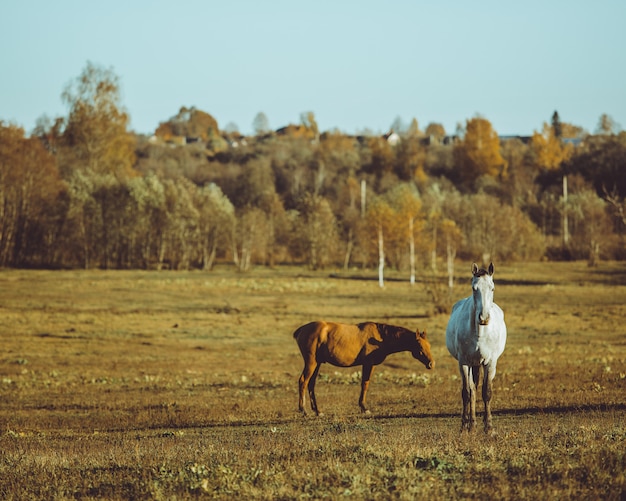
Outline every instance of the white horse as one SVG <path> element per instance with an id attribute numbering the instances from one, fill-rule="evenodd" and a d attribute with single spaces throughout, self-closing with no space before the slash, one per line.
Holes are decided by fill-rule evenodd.
<path id="1" fill-rule="evenodd" d="M 485 408 L 484 423 L 485 432 L 492 433 L 492 421 L 490 404 L 492 395 L 492 381 L 496 373 L 497 362 L 505 347 L 507 332 L 502 309 L 493 302 L 494 284 L 493 280 L 494 266 L 490 264 L 488 270 L 481 269 L 474 263 L 472 267 L 472 295 L 457 302 L 453 307 L 446 331 L 446 342 L 449 352 L 458 362 L 463 384 L 462 389 L 463 410 L 461 430 L 472 430 L 476 423 L 476 394 L 480 373 L 480 367 L 484 366 L 482 393 Z"/>

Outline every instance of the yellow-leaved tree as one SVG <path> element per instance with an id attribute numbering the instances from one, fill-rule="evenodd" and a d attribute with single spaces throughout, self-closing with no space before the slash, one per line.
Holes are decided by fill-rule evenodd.
<path id="1" fill-rule="evenodd" d="M 50 264 L 55 251 L 49 243 L 54 241 L 52 230 L 56 214 L 54 209 L 58 195 L 62 190 L 62 186 L 53 156 L 37 137 L 26 138 L 22 128 L 0 121 L 0 266 L 11 266 L 28 264 L 29 258 L 46 265 Z"/>
<path id="2" fill-rule="evenodd" d="M 403 183 L 398 185 L 387 195 L 391 197 L 397 216 L 398 233 L 402 236 L 401 241 L 404 247 L 408 241 L 409 253 L 410 277 L 410 284 L 414 286 L 416 275 L 416 242 L 417 237 L 421 236 L 425 221 L 422 212 L 422 204 L 417 191 L 412 185 Z"/>
<path id="3" fill-rule="evenodd" d="M 60 173 L 68 183 L 70 200 L 66 225 L 67 238 L 76 242 L 82 250 L 82 260 L 86 268 L 96 262 L 105 268 L 121 259 L 120 249 L 124 248 L 124 228 L 133 217 L 124 203 L 125 183 L 139 174 L 134 169 L 135 159 L 135 136 L 128 131 L 129 117 L 121 105 L 118 77 L 109 69 L 105 69 L 89 62 L 80 76 L 68 85 L 62 95 L 62 99 L 69 106 L 69 114 L 59 142 L 60 147 L 57 151 L 57 159 Z"/>
<path id="4" fill-rule="evenodd" d="M 498 136 L 489 121 L 483 118 L 477 117 L 466 122 L 465 134 L 463 140 L 456 144 L 454 150 L 454 159 L 459 175 L 459 180 L 466 188 L 471 188 L 476 180 L 482 176 L 489 176 L 494 178 L 503 179 L 507 177 L 507 165 L 500 152 L 500 144 Z"/>
<path id="5" fill-rule="evenodd" d="M 76 168 L 96 174 L 111 174 L 120 180 L 134 176 L 133 167 L 135 160 L 135 138 L 127 129 L 131 119 L 121 105 L 119 80 L 113 71 L 88 62 L 82 74 L 73 82 L 68 85 L 62 95 L 63 100 L 70 107 L 69 115 L 63 135 L 64 155 L 63 169 L 66 174 L 68 169 Z"/>
<path id="6" fill-rule="evenodd" d="M 534 154 L 535 164 L 537 168 L 550 171 L 559 168 L 562 163 L 570 158 L 573 152 L 573 146 L 570 144 L 564 144 L 561 139 L 557 134 L 554 127 L 544 122 L 542 132 L 535 131 L 531 139 L 531 148 Z"/>

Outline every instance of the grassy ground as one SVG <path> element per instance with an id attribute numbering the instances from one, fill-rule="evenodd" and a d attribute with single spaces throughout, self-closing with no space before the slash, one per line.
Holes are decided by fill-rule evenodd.
<path id="1" fill-rule="evenodd" d="M 423 282 L 413 287 L 393 274 L 381 291 L 374 276 L 364 272 L 332 275 L 291 268 L 237 274 L 226 268 L 210 272 L 0 271 L 0 499 L 158 499 L 229 498 L 288 499 L 310 498 L 401 499 L 501 498 L 506 499 L 586 498 L 623 499 L 626 494 L 626 326 L 626 264 L 610 263 L 591 270 L 583 263 L 536 263 L 496 266 L 496 301 L 504 309 L 510 336 L 494 382 L 494 424 L 498 435 L 460 434 L 460 384 L 456 362 L 446 352 L 444 334 L 448 315 L 438 315 Z M 297 380 L 303 363 L 291 333 L 300 325 L 316 318 L 352 322 L 374 320 L 427 330 L 437 365 L 431 372 L 406 353 L 394 355 L 376 369 L 367 399 L 373 414 L 361 416 L 358 405 L 360 369 L 323 366 L 317 386 L 318 401 L 325 417 L 300 416 L 297 411 Z M 454 300 L 469 295 L 469 263 L 454 291 Z"/>

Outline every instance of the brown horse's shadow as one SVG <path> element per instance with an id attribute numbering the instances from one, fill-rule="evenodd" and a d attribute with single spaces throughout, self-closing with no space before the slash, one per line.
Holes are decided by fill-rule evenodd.
<path id="1" fill-rule="evenodd" d="M 269 419 L 258 419 L 235 421 L 216 421 L 208 422 L 204 421 L 190 422 L 173 426 L 168 426 L 168 429 L 215 429 L 227 427 L 232 428 L 247 428 L 289 425 L 295 423 L 308 422 L 312 423 L 319 422 L 323 423 L 331 421 L 336 418 L 332 416 L 323 417 L 307 416 L 294 412 L 294 416 Z M 608 404 L 565 406 L 533 407 L 494 410 L 492 414 L 499 416 L 561 415 L 590 412 L 609 412 L 626 410 L 626 403 L 619 403 L 615 404 Z M 404 419 L 454 419 L 458 418 L 458 413 L 409 413 L 383 414 L 355 414 L 348 417 L 366 420 L 382 421 L 386 420 L 390 421 Z M 162 426 L 156 425 L 154 426 L 144 426 L 131 428 L 127 427 L 113 428 L 106 431 L 132 431 L 161 430 Z"/>
<path id="2" fill-rule="evenodd" d="M 618 403 L 616 404 L 605 404 L 574 406 L 529 407 L 512 409 L 499 409 L 492 412 L 496 416 L 521 416 L 544 415 L 564 415 L 577 413 L 622 411 L 626 410 L 626 403 Z M 259 419 L 225 423 L 224 421 L 214 422 L 196 423 L 182 426 L 179 428 L 221 428 L 225 426 L 232 427 L 260 427 L 288 425 L 298 422 L 322 423 L 332 421 L 336 416 L 319 417 L 315 416 L 305 416 L 298 413 L 293 416 L 267 420 Z M 408 412 L 393 414 L 378 414 L 374 413 L 367 415 L 361 413 L 348 416 L 351 418 L 380 421 L 388 420 L 389 421 L 405 419 L 457 419 L 459 414 L 450 412 L 434 413 L 416 413 Z"/>

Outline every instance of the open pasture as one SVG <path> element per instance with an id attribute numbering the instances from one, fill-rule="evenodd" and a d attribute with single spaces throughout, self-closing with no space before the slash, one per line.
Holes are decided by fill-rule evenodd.
<path id="1" fill-rule="evenodd" d="M 372 272 L 330 273 L 291 268 L 259 269 L 241 275 L 223 267 L 211 272 L 69 271 L 0 270 L 0 499 L 169 499 L 218 498 L 297 499 L 304 498 L 407 499 L 498 498 L 505 499 L 624 498 L 626 490 L 626 264 L 608 262 L 590 270 L 584 263 L 495 264 L 495 301 L 504 309 L 509 341 L 498 364 L 492 407 L 496 436 L 460 433 L 461 396 L 458 366 L 445 347 L 446 315 L 437 314 L 423 282 L 411 287 L 403 276 L 391 274 L 381 290 Z M 315 392 L 324 417 L 299 415 L 297 381 L 304 364 L 291 333 L 299 326 L 317 318 L 352 323 L 371 320 L 427 331 L 437 367 L 429 372 L 408 353 L 394 354 L 375 369 L 367 399 L 372 415 L 362 415 L 358 407 L 360 368 L 322 367 Z M 452 301 L 470 295 L 470 263 L 456 263 L 459 274 Z"/>

